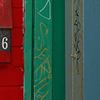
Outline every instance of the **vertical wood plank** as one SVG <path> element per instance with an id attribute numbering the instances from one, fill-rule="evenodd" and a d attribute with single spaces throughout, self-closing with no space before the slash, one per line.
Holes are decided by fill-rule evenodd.
<path id="1" fill-rule="evenodd" d="M 34 29 L 34 50 L 33 48 L 34 54 L 34 60 L 33 58 L 34 65 L 33 63 L 34 69 L 34 95 L 33 93 L 34 97 L 34 100 L 52 100 L 52 8 L 51 10 L 52 6 L 52 0 L 35 0 L 35 12 Z"/>
<path id="2" fill-rule="evenodd" d="M 83 100 L 83 0 L 72 0 L 72 17 L 73 15 L 72 20 L 72 56 L 71 54 L 72 60 L 72 100 Z"/>
<path id="3" fill-rule="evenodd" d="M 72 18 L 71 20 L 72 14 L 71 10 L 72 8 L 72 1 L 70 0 L 65 0 L 65 88 L 66 90 L 65 94 L 66 98 L 65 100 L 72 100 L 72 66 L 71 68 L 72 64 L 71 62 L 72 62 L 71 56 L 72 52 Z"/>
<path id="4" fill-rule="evenodd" d="M 65 0 L 53 0 L 53 68 L 52 66 L 53 70 L 53 92 L 52 90 L 53 94 L 53 99 L 51 100 L 65 100 L 65 5 L 64 7 L 65 3 Z"/>
<path id="5" fill-rule="evenodd" d="M 83 19 L 84 18 L 83 22 L 84 20 L 84 25 L 83 29 L 84 27 L 83 34 L 84 32 L 83 38 L 84 36 L 84 42 L 83 42 L 84 44 L 83 49 L 84 53 L 83 60 L 84 60 L 83 67 L 84 68 L 83 71 L 83 78 L 84 76 L 83 83 L 83 100 L 99 100 L 100 98 L 100 0 L 84 0 L 84 10 L 83 15 L 84 15 Z"/>
<path id="6" fill-rule="evenodd" d="M 25 12 L 26 10 L 25 15 L 25 46 L 24 44 L 25 48 L 25 82 L 24 80 L 25 84 L 25 88 L 24 95 L 25 93 L 24 97 L 24 100 L 33 100 L 31 98 L 32 94 L 31 96 L 32 84 L 31 85 L 32 81 L 32 0 L 25 0 Z"/>
<path id="7" fill-rule="evenodd" d="M 66 6 L 65 10 L 66 15 L 65 16 L 66 22 L 65 26 L 66 28 L 65 33 L 66 31 L 66 100 L 68 99 L 69 100 L 83 100 L 83 1 L 81 0 L 71 0 L 73 1 L 66 0 L 65 6 Z"/>

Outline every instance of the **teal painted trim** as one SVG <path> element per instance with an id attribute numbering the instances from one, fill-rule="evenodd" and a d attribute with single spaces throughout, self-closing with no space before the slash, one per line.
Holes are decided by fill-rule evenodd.
<path id="1" fill-rule="evenodd" d="M 53 92 L 52 90 L 53 94 L 53 100 L 65 100 L 65 0 L 53 0 L 53 50 L 52 48 L 53 52 L 52 51 L 53 55 L 53 63 L 52 61 L 53 67 L 52 65 L 53 71 Z"/>
<path id="2" fill-rule="evenodd" d="M 24 47 L 25 45 L 24 51 L 25 49 L 25 57 L 24 55 L 25 61 L 25 82 L 24 80 L 25 85 L 24 100 L 33 100 L 31 99 L 32 93 L 31 95 L 32 91 L 31 88 L 32 90 L 32 0 L 25 0 L 25 12 L 26 10 L 25 15 L 25 43 Z"/>
<path id="3" fill-rule="evenodd" d="M 34 70 L 33 69 L 34 83 L 33 82 L 34 89 L 33 87 L 34 91 L 34 100 L 52 100 L 52 8 L 51 10 L 52 6 L 52 0 L 35 0 L 35 12 L 34 16 L 35 14 L 34 23 L 34 37 L 33 35 L 34 40 L 33 42 L 34 46 L 33 50 L 34 52 L 33 56 L 34 56 L 33 62 Z"/>

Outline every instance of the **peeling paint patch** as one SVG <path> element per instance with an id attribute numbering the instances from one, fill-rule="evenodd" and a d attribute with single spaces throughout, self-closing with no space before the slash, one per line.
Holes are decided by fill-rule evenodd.
<path id="1" fill-rule="evenodd" d="M 72 3 L 72 14 L 73 18 L 72 16 L 73 29 L 72 38 L 73 36 L 72 41 L 72 55 L 71 55 L 73 59 L 72 60 L 72 100 L 83 100 L 83 1 L 81 0 L 73 0 Z"/>

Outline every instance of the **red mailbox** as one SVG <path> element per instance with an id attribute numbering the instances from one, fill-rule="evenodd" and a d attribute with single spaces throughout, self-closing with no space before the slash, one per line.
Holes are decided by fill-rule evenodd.
<path id="1" fill-rule="evenodd" d="M 24 18 L 23 9 L 24 11 L 23 2 L 25 0 L 0 0 L 0 100 L 23 100 L 23 84 L 24 66 L 23 48 L 23 43 L 24 27 L 24 23 L 23 16 Z"/>
<path id="2" fill-rule="evenodd" d="M 11 28 L 13 27 L 12 22 L 12 5 L 11 0 L 0 0 L 0 63 L 6 63 L 11 62 Z"/>

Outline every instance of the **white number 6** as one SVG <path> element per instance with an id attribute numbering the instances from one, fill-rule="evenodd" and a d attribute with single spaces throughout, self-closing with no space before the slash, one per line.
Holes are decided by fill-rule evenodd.
<path id="1" fill-rule="evenodd" d="M 3 37 L 2 42 L 2 47 L 5 51 L 8 47 L 8 42 L 7 44 L 8 38 L 7 37 Z"/>

